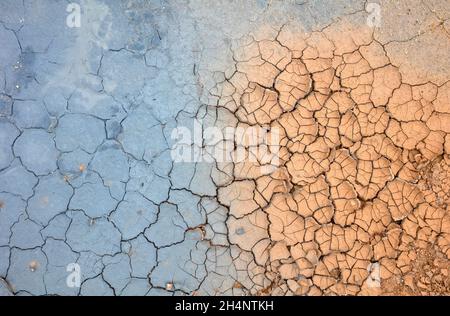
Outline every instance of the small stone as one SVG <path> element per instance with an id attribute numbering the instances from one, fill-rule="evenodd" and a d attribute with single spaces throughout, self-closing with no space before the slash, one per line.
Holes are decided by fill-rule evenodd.
<path id="1" fill-rule="evenodd" d="M 36 261 L 34 260 L 29 263 L 29 268 L 31 272 L 35 272 L 39 267 L 39 263 Z"/>
<path id="2" fill-rule="evenodd" d="M 166 286 L 166 290 L 168 291 L 172 291 L 174 288 L 174 284 L 172 283 L 167 283 Z"/>

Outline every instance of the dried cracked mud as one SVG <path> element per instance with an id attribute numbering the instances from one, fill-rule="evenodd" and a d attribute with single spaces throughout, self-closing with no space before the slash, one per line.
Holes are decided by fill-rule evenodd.
<path id="1" fill-rule="evenodd" d="M 446 1 L 379 1 L 375 7 L 380 9 L 378 25 L 369 24 L 374 3 L 359 1 L 139 1 L 81 0 L 81 27 L 67 27 L 67 1 L 2 0 L 0 10 L 0 295 L 450 295 L 450 3 Z M 183 143 L 183 149 L 192 149 L 194 161 L 177 161 L 172 154 L 179 143 L 173 132 L 181 128 L 192 132 L 200 127 L 200 138 Z M 230 131 L 260 129 L 275 137 L 250 139 Z M 207 134 L 211 128 L 222 132 L 218 138 Z"/>

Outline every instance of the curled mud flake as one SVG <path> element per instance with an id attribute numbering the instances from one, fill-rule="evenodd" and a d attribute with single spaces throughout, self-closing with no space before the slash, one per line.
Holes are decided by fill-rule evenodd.
<path id="1" fill-rule="evenodd" d="M 305 145 L 308 145 L 313 138 L 317 135 L 318 131 L 318 127 L 312 112 L 303 106 L 300 106 L 293 111 L 286 114 L 282 115 L 278 121 L 281 127 L 285 130 L 286 134 L 290 141 L 295 142 L 300 142 Z"/>
<path id="2" fill-rule="evenodd" d="M 329 170 L 326 172 L 326 176 L 327 182 L 334 186 L 338 185 L 344 181 L 347 180 L 354 184 L 356 178 L 357 172 L 357 164 L 356 160 L 352 157 L 347 149 L 341 149 L 336 151 L 334 159 L 330 166 Z"/>
<path id="3" fill-rule="evenodd" d="M 424 158 L 429 161 L 433 161 L 444 153 L 444 144 L 445 140 L 442 132 L 430 131 L 428 135 L 417 145 L 417 149 L 419 149 Z"/>
<path id="4" fill-rule="evenodd" d="M 346 147 L 350 147 L 356 142 L 360 141 L 362 137 L 360 125 L 356 116 L 350 111 L 348 111 L 342 116 L 341 120 L 341 124 L 339 127 L 339 132 L 341 136 L 341 143 Z"/>
<path id="5" fill-rule="evenodd" d="M 282 279 L 286 280 L 290 279 L 294 279 L 298 277 L 299 271 L 298 266 L 294 263 L 285 263 L 287 264 L 282 264 L 278 269 L 278 271 Z"/>
<path id="6" fill-rule="evenodd" d="M 391 162 L 387 159 L 382 157 L 374 161 L 358 160 L 356 183 L 354 185 L 358 193 L 358 196 L 364 200 L 369 200 L 374 198 L 378 193 L 384 187 L 387 182 L 393 180 L 393 170 L 391 170 Z"/>
<path id="7" fill-rule="evenodd" d="M 312 216 L 319 223 L 324 224 L 329 222 L 334 214 L 334 210 L 330 198 L 329 186 L 322 175 L 316 182 L 298 189 L 293 193 L 293 197 L 296 203 L 296 209 L 298 214 L 305 218 Z"/>
<path id="8" fill-rule="evenodd" d="M 376 198 L 373 202 L 368 202 L 361 208 L 356 211 L 355 220 L 355 224 L 356 224 L 372 236 L 377 235 L 382 235 L 385 231 L 388 226 L 392 221 L 392 220 L 387 204 Z"/>
<path id="9" fill-rule="evenodd" d="M 294 295 L 300 296 L 304 296 L 305 295 L 309 292 L 311 291 L 312 281 L 309 279 L 302 279 L 298 281 L 293 280 L 289 280 L 287 281 L 287 285 Z"/>
<path id="10" fill-rule="evenodd" d="M 450 114 L 446 113 L 442 113 L 434 112 L 431 116 L 427 121 L 427 125 L 430 130 L 435 131 L 441 131 L 445 133 L 450 133 Z"/>
<path id="11" fill-rule="evenodd" d="M 380 274 L 380 278 L 382 287 L 385 288 L 384 284 L 385 280 L 388 280 L 392 278 L 399 280 L 401 275 L 401 270 L 397 267 L 397 263 L 395 259 L 384 257 L 378 261 L 380 266 L 379 270 Z"/>
<path id="12" fill-rule="evenodd" d="M 317 118 L 319 122 L 320 126 L 319 130 L 319 134 L 321 137 L 317 139 L 314 143 L 317 145 L 322 145 L 322 152 L 337 147 L 341 146 L 340 140 L 339 129 L 338 131 L 339 119 L 337 112 L 332 113 L 330 112 L 326 114 L 323 112 L 321 113 L 317 113 Z M 309 148 L 310 152 L 313 148 Z M 329 124 L 328 126 L 325 124 Z"/>
<path id="13" fill-rule="evenodd" d="M 288 248 L 285 242 L 283 241 L 279 241 L 281 242 L 277 242 L 271 247 L 270 252 L 270 260 L 273 261 L 285 259 L 287 259 L 290 257 L 290 253 Z"/>
<path id="14" fill-rule="evenodd" d="M 289 173 L 292 178 L 292 182 L 298 185 L 305 185 L 309 183 L 313 183 L 317 177 L 325 170 L 318 162 L 305 153 L 302 154 L 296 153 L 291 157 L 291 159 L 286 165 Z"/>
<path id="15" fill-rule="evenodd" d="M 374 252 L 374 259 L 379 260 L 386 257 L 387 258 L 393 259 L 397 258 L 400 244 L 400 239 L 402 232 L 402 228 L 395 224 L 391 224 L 383 235 L 379 235 L 374 239 L 372 241 Z"/>
<path id="16" fill-rule="evenodd" d="M 318 227 L 317 223 L 312 217 L 304 218 L 291 209 L 296 209 L 296 203 L 292 198 L 282 194 L 278 194 L 274 196 L 271 204 L 266 209 L 267 214 L 269 214 L 269 220 L 270 224 L 269 228 L 270 236 L 273 241 L 280 241 L 284 240 L 286 244 L 290 246 L 300 242 L 313 240 L 315 231 Z"/>
<path id="17" fill-rule="evenodd" d="M 305 150 L 309 155 L 312 158 L 318 163 L 319 163 L 321 167 L 324 171 L 329 169 L 330 164 L 334 157 L 334 151 L 332 151 L 330 146 L 327 143 L 326 138 L 319 137 L 310 145 Z"/>
<path id="18" fill-rule="evenodd" d="M 361 104 L 355 112 L 357 117 L 360 128 L 361 135 L 365 137 L 372 136 L 375 134 L 379 134 L 384 133 L 388 125 L 389 120 L 389 116 L 383 107 L 375 107 L 370 103 L 364 103 L 366 104 Z"/>
<path id="19" fill-rule="evenodd" d="M 353 110 L 355 106 L 355 103 L 346 92 L 336 92 L 331 95 L 330 99 L 326 102 L 326 106 L 330 108 L 331 109 L 335 109 L 336 107 L 341 115 L 349 111 L 349 110 Z"/>
<path id="20" fill-rule="evenodd" d="M 340 89 L 339 80 L 334 69 L 330 67 L 326 69 L 319 72 L 312 73 L 312 79 L 314 83 L 314 90 L 323 95 L 328 95 L 334 91 L 338 91 Z M 308 63 L 307 66 L 308 68 Z"/>
<path id="21" fill-rule="evenodd" d="M 392 217 L 396 221 L 401 220 L 408 216 L 413 210 L 417 206 L 424 201 L 423 193 L 414 185 L 399 180 L 395 180 L 387 184 L 386 188 L 380 192 L 379 198 L 387 204 Z"/>
<path id="22" fill-rule="evenodd" d="M 318 287 L 321 291 L 323 291 L 329 288 L 335 284 L 336 284 L 336 279 L 329 275 L 330 273 L 326 270 L 325 269 L 327 268 L 322 268 L 321 271 L 324 274 L 320 274 L 319 271 L 313 276 L 312 281 L 314 285 Z"/>
<path id="23" fill-rule="evenodd" d="M 435 233 L 440 234 L 450 234 L 450 215 L 444 209 L 440 208 L 436 208 L 426 203 L 422 203 L 414 212 L 413 216 L 417 219 L 419 227 L 428 227 L 432 229 Z"/>
<path id="24" fill-rule="evenodd" d="M 299 270 L 298 272 L 300 277 L 305 278 L 309 278 L 313 276 L 316 267 L 319 262 L 319 258 L 321 257 L 321 253 L 318 245 L 314 242 L 305 242 L 291 247 L 290 252 L 292 257 L 297 265 Z"/>
<path id="25" fill-rule="evenodd" d="M 423 140 L 429 135 L 430 131 L 424 122 L 416 121 L 398 123 L 397 121 L 391 120 L 388 128 L 386 131 L 386 135 L 394 140 L 394 144 L 399 147 L 409 150 L 415 149 L 419 143 Z"/>
<path id="26" fill-rule="evenodd" d="M 242 122 L 248 123 L 252 125 L 258 124 L 262 125 L 267 124 L 276 119 L 280 116 L 283 110 L 278 103 L 278 93 L 251 82 L 248 88 L 242 96 L 240 106 L 236 113 L 237 118 Z"/>
<path id="27" fill-rule="evenodd" d="M 328 278 L 328 282 L 334 284 L 327 290 L 332 293 L 342 295 L 353 295 L 359 292 L 360 288 L 366 280 L 369 273 L 367 267 L 370 263 L 367 257 L 371 255 L 370 248 L 368 245 L 364 245 L 357 243 L 350 253 L 346 254 L 340 253 L 335 253 L 328 255 L 323 258 L 323 265 L 319 265 L 317 269 L 318 274 Z M 353 257 L 355 253 L 358 257 Z"/>
<path id="28" fill-rule="evenodd" d="M 300 99 L 304 98 L 312 89 L 312 80 L 303 62 L 298 59 L 293 59 L 286 67 L 284 71 L 279 74 L 276 78 L 274 87 L 279 94 L 279 102 L 284 111 L 291 111 Z"/>
<path id="29" fill-rule="evenodd" d="M 363 160 L 376 160 L 382 157 L 382 156 L 388 159 L 392 163 L 391 168 L 394 174 L 398 171 L 399 167 L 394 164 L 401 163 L 400 156 L 401 158 L 401 149 L 397 148 L 392 140 L 383 134 L 377 134 L 371 137 L 364 138 L 360 146 L 356 151 L 356 158 Z"/>
<path id="30" fill-rule="evenodd" d="M 325 103 L 328 99 L 328 95 L 325 95 L 320 93 L 316 91 L 312 91 L 308 96 L 303 99 L 302 98 L 299 102 L 299 108 L 304 108 L 311 112 L 315 112 L 319 110 L 323 107 Z"/>
<path id="31" fill-rule="evenodd" d="M 417 169 L 417 163 L 415 157 L 416 156 L 417 157 L 421 154 L 416 150 L 412 150 L 414 151 L 404 151 L 402 156 L 402 160 L 406 162 L 404 164 L 403 166 L 400 170 L 398 174 L 398 178 L 405 181 L 412 183 L 417 183 L 417 181 L 419 177 L 419 172 Z M 405 159 L 405 155 L 409 157 Z"/>
<path id="32" fill-rule="evenodd" d="M 410 237 L 415 239 L 417 238 L 417 234 L 420 227 L 417 219 L 413 214 L 410 214 L 409 216 L 402 221 L 402 228 L 405 234 L 409 235 Z"/>
<path id="33" fill-rule="evenodd" d="M 355 218 L 355 211 L 359 208 L 361 204 L 357 197 L 357 194 L 353 186 L 347 181 L 346 181 L 336 186 L 331 188 L 331 198 L 335 207 L 334 219 L 334 223 L 335 223 L 344 227 L 353 223 Z"/>
<path id="34" fill-rule="evenodd" d="M 281 168 L 276 171 L 270 175 L 261 177 L 256 180 L 256 186 L 257 190 L 263 199 L 259 203 L 260 206 L 263 207 L 267 205 L 269 201 L 271 201 L 273 195 L 279 193 L 286 193 L 290 192 L 292 188 L 292 184 L 289 180 L 288 175 L 287 177 L 288 172 L 285 168 Z"/>
<path id="35" fill-rule="evenodd" d="M 333 293 L 340 295 L 350 295 L 349 291 L 357 290 L 357 286 L 351 290 L 352 286 L 347 283 L 352 270 L 351 269 L 351 263 L 347 259 L 345 254 L 341 253 L 334 253 L 324 257 L 317 267 L 316 269 L 316 273 L 313 278 L 314 284 L 326 292 Z"/>
<path id="36" fill-rule="evenodd" d="M 315 235 L 315 239 L 318 243 L 320 247 L 321 252 L 325 255 L 335 251 L 340 252 L 345 252 L 351 249 L 357 237 L 357 231 L 356 227 L 347 227 L 343 228 L 339 225 L 333 224 L 328 224 L 321 227 L 316 231 Z"/>

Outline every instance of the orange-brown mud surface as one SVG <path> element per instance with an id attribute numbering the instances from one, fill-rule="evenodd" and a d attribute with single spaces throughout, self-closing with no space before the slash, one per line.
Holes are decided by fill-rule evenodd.
<path id="1" fill-rule="evenodd" d="M 373 29 L 342 20 L 319 31 L 299 33 L 299 28 L 284 26 L 269 39 L 249 36 L 238 41 L 233 49 L 234 64 L 230 75 L 222 77 L 216 91 L 219 109 L 217 116 L 229 125 L 241 127 L 257 126 L 281 133 L 279 145 L 276 150 L 281 162 L 275 165 L 263 155 L 257 156 L 257 161 L 217 164 L 224 175 L 218 189 L 219 202 L 229 209 L 228 225 L 230 242 L 249 253 L 253 259 L 249 265 L 242 266 L 259 286 L 251 294 L 265 295 L 450 295 L 450 85 L 448 72 L 449 42 L 448 32 L 437 22 L 430 36 L 416 45 L 427 45 L 427 41 L 445 41 L 437 45 L 446 51 L 437 52 L 447 59 L 445 67 L 439 69 L 434 66 L 432 47 L 422 49 L 422 56 L 411 56 L 415 49 L 398 42 L 383 43 L 383 36 L 374 37 Z M 275 169 L 269 173 L 261 172 L 260 166 L 272 165 Z M 248 156 L 252 155 L 252 148 L 244 146 Z M 235 141 L 235 151 L 241 145 Z M 246 287 L 238 282 L 235 287 Z"/>

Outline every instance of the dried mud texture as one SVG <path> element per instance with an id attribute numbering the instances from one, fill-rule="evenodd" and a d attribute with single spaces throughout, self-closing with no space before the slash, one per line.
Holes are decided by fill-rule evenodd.
<path id="1" fill-rule="evenodd" d="M 213 1 L 81 0 L 81 28 L 67 27 L 68 0 L 0 0 L 0 295 L 217 295 L 448 294 L 449 240 L 449 197 L 450 111 L 448 98 L 450 65 L 449 1 L 379 0 L 382 18 L 379 28 L 367 27 L 366 0 L 307 1 L 241 0 Z M 259 126 L 272 132 L 281 129 L 280 165 L 272 154 L 278 143 L 257 139 L 269 156 L 246 144 L 235 149 L 244 149 L 246 159 L 237 163 L 214 161 L 176 162 L 171 153 L 178 140 L 171 135 L 177 127 L 196 134 L 185 145 L 195 152 L 215 150 L 204 135 L 197 136 L 195 123 L 220 128 Z M 67 279 L 78 265 L 80 285 L 67 283 Z M 235 145 L 229 132 L 226 141 L 216 143 Z M 381 288 L 375 278 L 379 266 Z"/>
<path id="2" fill-rule="evenodd" d="M 281 130 L 279 154 L 281 162 L 271 174 L 265 174 L 258 168 L 272 163 L 259 157 L 258 163 L 246 162 L 217 164 L 227 180 L 219 185 L 218 196 L 220 203 L 229 209 L 228 228 L 230 241 L 250 257 L 252 261 L 244 267 L 254 284 L 248 293 L 262 295 L 368 295 L 391 294 L 414 295 L 450 295 L 450 118 L 449 81 L 427 79 L 411 85 L 408 75 L 400 71 L 398 59 L 394 64 L 383 44 L 375 38 L 370 28 L 338 22 L 322 30 L 305 34 L 284 26 L 273 40 L 260 40 L 250 36 L 241 39 L 233 46 L 234 72 L 221 78 L 215 93 L 218 98 L 218 117 L 240 127 L 259 126 L 272 131 Z M 269 144 L 269 149 L 274 150 L 277 144 Z"/>

